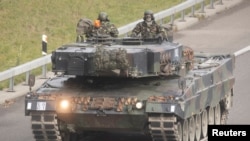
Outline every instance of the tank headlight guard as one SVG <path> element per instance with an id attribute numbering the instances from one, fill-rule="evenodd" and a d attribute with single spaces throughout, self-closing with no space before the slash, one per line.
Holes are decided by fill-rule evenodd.
<path id="1" fill-rule="evenodd" d="M 143 102 L 139 101 L 138 101 L 135 106 L 136 106 L 137 109 L 142 109 L 143 107 Z"/>

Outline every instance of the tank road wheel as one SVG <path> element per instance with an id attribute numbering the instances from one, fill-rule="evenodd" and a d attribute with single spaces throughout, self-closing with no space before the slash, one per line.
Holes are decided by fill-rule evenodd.
<path id="1" fill-rule="evenodd" d="M 189 130 L 188 124 L 188 120 L 184 120 L 183 123 L 183 133 L 182 131 L 183 135 L 183 141 L 188 141 L 189 137 L 188 135 L 189 133 L 188 128 Z"/>
<path id="2" fill-rule="evenodd" d="M 215 125 L 220 125 L 221 123 L 221 111 L 220 104 L 217 104 L 214 110 L 215 110 Z"/>
<path id="3" fill-rule="evenodd" d="M 195 140 L 198 141 L 200 140 L 201 134 L 201 115 L 199 114 L 198 113 L 195 117 Z"/>
<path id="4" fill-rule="evenodd" d="M 202 113 L 201 125 L 202 131 L 202 137 L 206 137 L 207 135 L 208 121 L 207 117 L 208 118 L 207 114 L 207 110 L 204 110 Z"/>
<path id="5" fill-rule="evenodd" d="M 214 125 L 214 108 L 212 107 L 210 107 L 208 111 L 208 124 L 210 125 Z"/>
<path id="6" fill-rule="evenodd" d="M 224 110 L 226 109 L 222 110 L 221 115 L 221 124 L 223 125 L 227 124 L 228 114 L 229 113 L 228 110 Z"/>
<path id="7" fill-rule="evenodd" d="M 177 128 L 178 132 L 178 140 L 176 141 L 182 141 L 183 137 L 183 135 L 182 128 L 183 130 L 181 123 L 179 122 L 178 121 L 177 126 L 178 130 Z"/>
<path id="8" fill-rule="evenodd" d="M 189 131 L 188 129 L 189 133 L 189 141 L 194 141 L 195 137 L 195 123 L 194 116 L 191 116 L 189 120 Z"/>

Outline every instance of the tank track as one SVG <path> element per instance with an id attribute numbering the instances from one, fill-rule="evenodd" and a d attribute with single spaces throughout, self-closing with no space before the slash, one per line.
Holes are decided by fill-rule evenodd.
<path id="1" fill-rule="evenodd" d="M 38 141 L 62 141 L 62 140 L 59 129 L 58 122 L 56 118 L 56 113 L 52 112 L 31 112 L 31 124 L 35 140 Z"/>
<path id="2" fill-rule="evenodd" d="M 148 119 L 149 123 L 149 128 L 152 140 L 155 141 L 181 141 L 180 137 L 179 136 L 179 132 L 182 132 L 178 130 L 178 122 L 176 117 L 172 115 L 156 114 L 151 114 L 153 115 L 149 115 Z M 204 138 L 199 140 L 202 141 L 207 141 L 207 137 Z"/>
<path id="3" fill-rule="evenodd" d="M 175 141 L 179 141 L 179 137 L 177 125 L 177 121 L 176 117 L 172 116 L 167 116 L 163 114 L 153 114 L 155 115 L 150 115 L 148 119 L 149 119 L 149 127 L 152 139 L 154 140 L 152 141 L 170 141 L 168 140 Z"/>

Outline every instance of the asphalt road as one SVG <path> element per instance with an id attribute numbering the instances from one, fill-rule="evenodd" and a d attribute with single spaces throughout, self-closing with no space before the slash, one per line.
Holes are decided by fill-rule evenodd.
<path id="1" fill-rule="evenodd" d="M 192 47 L 196 51 L 213 52 L 228 53 L 232 53 L 237 51 L 245 47 L 250 45 L 250 30 L 249 26 L 250 20 L 246 13 L 250 13 L 250 0 L 245 0 L 243 3 L 217 15 L 206 19 L 199 22 L 198 24 L 183 30 L 179 31 L 175 34 L 175 41 L 180 42 L 185 45 Z M 250 106 L 250 102 L 248 102 L 250 98 L 249 92 L 250 90 L 249 85 L 250 77 L 249 73 L 250 67 L 250 63 L 249 59 L 250 53 L 246 53 L 236 58 L 236 67 L 235 72 L 236 80 L 233 107 L 230 112 L 228 123 L 231 124 L 250 124 L 250 114 L 248 110 Z M 30 117 L 24 117 L 24 97 L 19 97 L 13 104 L 8 107 L 0 107 L 0 141 L 34 141 L 30 127 Z M 98 141 L 102 140 L 103 141 L 148 141 L 151 139 L 141 136 L 128 134 L 124 135 L 118 134 L 109 134 L 102 135 L 90 137 L 84 140 Z"/>

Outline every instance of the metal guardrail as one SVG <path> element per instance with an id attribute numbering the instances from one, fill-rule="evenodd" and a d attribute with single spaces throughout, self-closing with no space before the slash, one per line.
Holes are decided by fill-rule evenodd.
<path id="1" fill-rule="evenodd" d="M 13 93 L 14 89 L 14 77 L 21 74 L 26 73 L 26 84 L 31 70 L 36 69 L 40 67 L 42 67 L 42 75 L 45 79 L 46 78 L 47 68 L 47 64 L 51 63 L 51 54 L 50 54 L 26 63 L 21 65 L 2 72 L 0 74 L 0 82 L 4 80 L 10 79 L 9 80 L 9 87 L 8 91 Z M 162 25 L 163 23 L 164 18 L 170 17 L 171 19 L 171 24 L 173 24 L 174 20 L 174 16 L 179 13 L 181 13 L 181 20 L 184 21 L 185 15 L 185 10 L 191 8 L 191 16 L 194 16 L 195 8 L 196 4 L 201 4 L 200 12 L 202 13 L 206 11 L 204 11 L 205 4 L 205 0 L 186 0 L 186 1 L 178 5 L 166 10 L 154 14 L 155 20 L 160 21 Z M 119 28 L 118 28 L 120 36 L 121 35 L 128 34 L 136 25 L 137 23 L 142 21 L 142 19 L 141 19 L 126 25 Z M 216 0 L 210 0 L 210 8 L 214 8 L 214 1 Z M 219 4 L 223 4 L 221 0 L 217 0 Z"/>
<path id="2" fill-rule="evenodd" d="M 47 64 L 51 63 L 51 54 L 45 56 L 34 60 L 21 65 L 2 72 L 0 74 L 0 81 L 1 81 L 5 80 L 10 79 L 9 82 L 9 92 L 13 92 L 14 91 L 13 86 L 14 88 L 14 77 L 21 74 L 26 73 L 26 85 L 28 82 L 28 77 L 30 73 L 31 70 L 36 69 L 40 67 L 42 67 L 42 70 L 43 78 L 46 78 L 47 68 Z"/>

